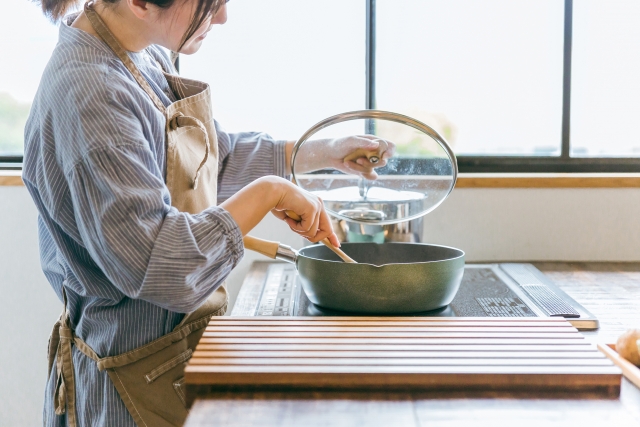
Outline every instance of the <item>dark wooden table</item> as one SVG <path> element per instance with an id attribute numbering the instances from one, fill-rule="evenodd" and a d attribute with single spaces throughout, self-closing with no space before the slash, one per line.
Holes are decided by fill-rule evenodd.
<path id="1" fill-rule="evenodd" d="M 622 391 L 619 399 L 576 399 L 569 396 L 549 395 L 542 399 L 520 394 L 464 392 L 453 395 L 405 393 L 275 392 L 210 393 L 197 397 L 185 427 L 218 426 L 222 427 L 355 426 L 405 426 L 409 427 L 482 426 L 552 427 L 587 426 L 609 427 L 618 426 L 640 426 L 640 390 L 623 378 Z M 535 263 L 536 267 L 576 300 L 600 319 L 600 330 L 583 333 L 592 342 L 614 342 L 621 333 L 632 327 L 640 327 L 640 263 Z"/>

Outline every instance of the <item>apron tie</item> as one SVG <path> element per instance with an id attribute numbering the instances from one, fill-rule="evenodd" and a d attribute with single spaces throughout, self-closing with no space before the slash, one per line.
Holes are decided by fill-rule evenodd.
<path id="1" fill-rule="evenodd" d="M 203 159 L 196 171 L 193 181 L 193 189 L 196 190 L 198 186 L 198 182 L 200 175 L 202 169 L 208 160 L 210 152 L 210 144 L 207 130 L 203 123 L 197 118 L 189 116 L 185 116 L 181 113 L 175 114 L 169 122 L 169 126 L 173 131 L 180 127 L 187 126 L 192 126 L 201 130 L 205 138 L 205 154 Z"/>
<path id="2" fill-rule="evenodd" d="M 74 334 L 72 330 L 69 326 L 69 320 L 67 310 L 67 296 L 63 285 L 62 289 L 64 304 L 63 312 L 60 321 L 55 325 L 58 325 L 58 331 L 57 336 L 58 342 L 56 354 L 56 365 L 57 375 L 54 399 L 55 409 L 56 415 L 61 415 L 67 413 L 67 423 L 69 427 L 77 427 L 77 418 L 75 404 L 75 384 L 72 354 L 72 347 L 74 340 Z"/>

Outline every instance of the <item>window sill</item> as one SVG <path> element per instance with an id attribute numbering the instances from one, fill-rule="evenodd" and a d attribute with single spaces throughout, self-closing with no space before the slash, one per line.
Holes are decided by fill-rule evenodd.
<path id="1" fill-rule="evenodd" d="M 21 177 L 21 171 L 17 170 L 0 170 L 0 186 L 23 186 L 24 184 Z"/>
<path id="2" fill-rule="evenodd" d="M 565 174 L 555 173 L 461 173 L 458 178 L 456 188 L 640 188 L 640 173 L 569 173 Z M 0 186 L 22 186 L 21 171 L 0 170 Z"/>
<path id="3" fill-rule="evenodd" d="M 456 188 L 640 188 L 640 173 L 460 173 Z"/>

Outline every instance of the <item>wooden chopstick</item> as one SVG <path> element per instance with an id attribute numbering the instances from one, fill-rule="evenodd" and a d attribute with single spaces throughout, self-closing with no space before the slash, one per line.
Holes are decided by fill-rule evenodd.
<path id="1" fill-rule="evenodd" d="M 623 374 L 627 379 L 638 387 L 640 387 L 640 369 L 627 360 L 620 356 L 615 350 L 615 345 L 611 344 L 606 344 L 598 343 L 597 345 L 598 349 L 602 352 L 615 364 L 622 370 Z"/>

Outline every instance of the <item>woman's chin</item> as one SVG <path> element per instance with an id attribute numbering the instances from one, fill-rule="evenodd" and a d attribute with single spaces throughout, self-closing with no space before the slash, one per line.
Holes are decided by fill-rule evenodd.
<path id="1" fill-rule="evenodd" d="M 204 40 L 205 39 L 200 39 L 202 40 L 194 40 L 189 42 L 183 46 L 179 53 L 187 55 L 191 55 L 197 52 L 201 47 Z"/>

